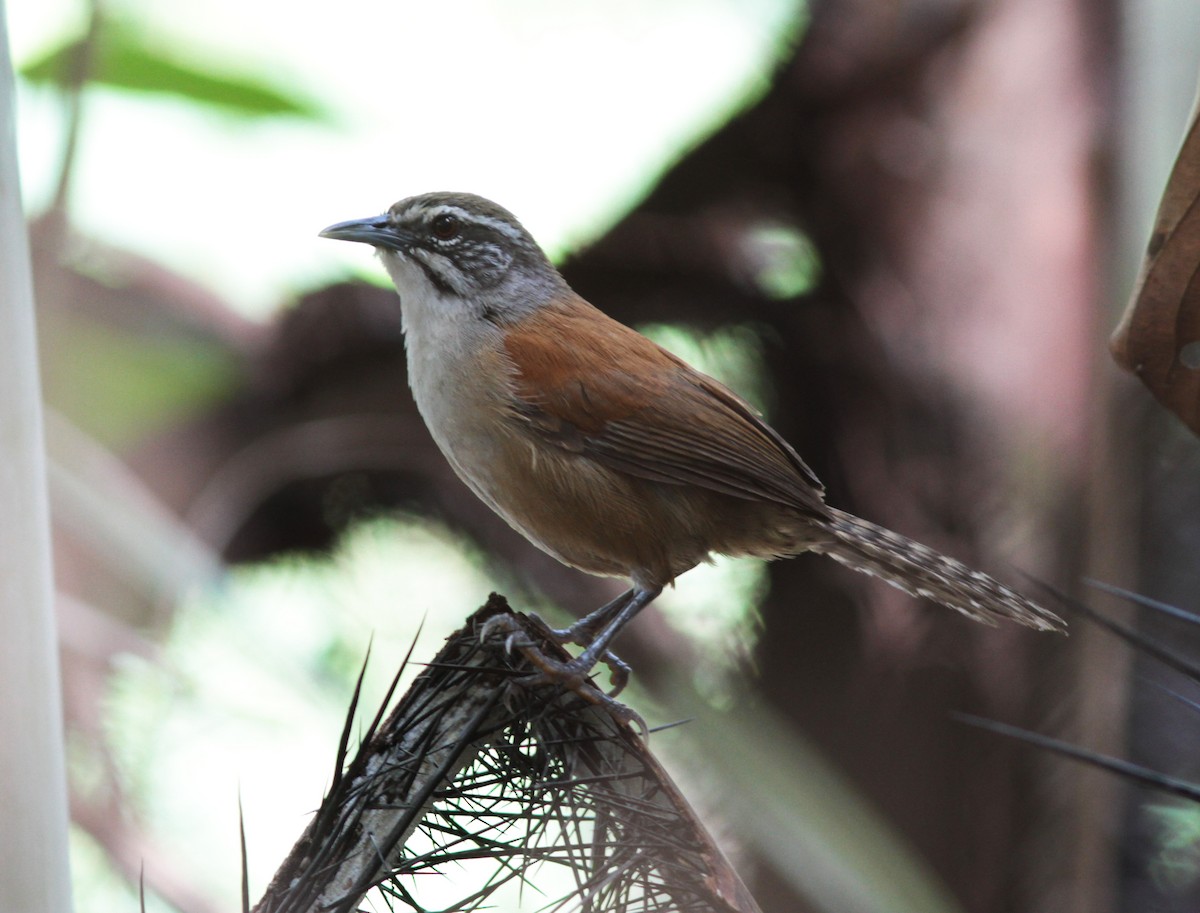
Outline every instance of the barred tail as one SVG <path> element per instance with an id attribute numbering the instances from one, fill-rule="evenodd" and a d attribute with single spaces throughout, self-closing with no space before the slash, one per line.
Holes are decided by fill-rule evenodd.
<path id="1" fill-rule="evenodd" d="M 842 511 L 831 508 L 827 528 L 832 538 L 812 546 L 812 550 L 827 554 L 852 569 L 877 576 L 912 595 L 926 597 L 981 622 L 993 624 L 1000 619 L 1009 619 L 1040 630 L 1065 630 L 1066 625 L 1061 618 L 990 577 L 903 536 Z"/>

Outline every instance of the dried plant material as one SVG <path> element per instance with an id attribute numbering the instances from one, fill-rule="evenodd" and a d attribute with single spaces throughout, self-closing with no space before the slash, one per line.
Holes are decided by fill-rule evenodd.
<path id="1" fill-rule="evenodd" d="M 1141 273 L 1132 300 L 1111 340 L 1111 352 L 1120 365 L 1139 376 L 1158 400 L 1186 423 L 1193 432 L 1200 433 L 1200 232 L 1200 124 L 1194 110 L 1191 123 L 1163 196 Z"/>
<path id="2" fill-rule="evenodd" d="M 347 763 L 349 734 L 355 708 L 350 709 L 330 793 L 255 909 L 259 913 L 358 910 L 369 896 L 375 909 L 468 911 L 497 906 L 500 889 L 516 885 L 525 899 L 522 909 L 598 913 L 756 913 L 759 909 L 676 788 L 629 725 L 559 686 L 524 687 L 517 679 L 534 671 L 519 655 L 510 655 L 500 640 L 479 641 L 486 620 L 507 613 L 547 655 L 565 658 L 565 653 L 524 616 L 513 614 L 502 598 L 493 596 L 446 645 L 382 724 L 383 707 L 373 721 L 356 756 Z"/>

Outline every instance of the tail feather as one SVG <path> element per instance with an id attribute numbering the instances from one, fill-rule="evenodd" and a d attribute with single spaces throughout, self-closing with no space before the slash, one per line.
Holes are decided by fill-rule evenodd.
<path id="1" fill-rule="evenodd" d="M 989 576 L 903 536 L 842 511 L 831 508 L 827 528 L 832 538 L 810 547 L 856 570 L 876 576 L 914 596 L 923 596 L 984 623 L 994 624 L 1001 619 L 1008 619 L 1039 630 L 1065 630 L 1066 625 L 1057 615 Z"/>

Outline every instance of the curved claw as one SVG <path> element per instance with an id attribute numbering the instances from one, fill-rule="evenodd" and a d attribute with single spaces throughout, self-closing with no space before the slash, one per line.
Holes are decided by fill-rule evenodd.
<path id="1" fill-rule="evenodd" d="M 524 687 L 535 687 L 543 685 L 555 685 L 572 692 L 589 704 L 602 708 L 618 721 L 637 728 L 643 739 L 649 741 L 649 728 L 642 716 L 628 706 L 617 700 L 614 695 L 620 692 L 629 677 L 627 672 L 619 674 L 614 668 L 613 680 L 621 679 L 613 691 L 607 694 L 593 684 L 588 674 L 590 670 L 585 664 L 575 660 L 565 663 L 560 663 L 540 655 L 536 659 L 532 654 L 535 650 L 530 650 L 524 655 L 538 667 L 539 671 L 517 679 L 516 683 Z"/>
<path id="2" fill-rule="evenodd" d="M 511 654 L 517 649 L 530 647 L 534 644 L 512 616 L 504 615 L 497 615 L 487 620 L 479 629 L 479 639 L 482 644 L 493 639 L 503 639 L 505 653 Z"/>
<path id="3" fill-rule="evenodd" d="M 608 696 L 604 696 L 603 704 L 610 714 L 621 722 L 637 729 L 643 741 L 648 742 L 650 738 L 650 729 L 643 717 L 627 705 L 623 704 Z"/>
<path id="4" fill-rule="evenodd" d="M 632 670 L 629 664 L 610 651 L 606 651 L 601 661 L 610 669 L 610 683 L 612 687 L 608 694 L 609 698 L 614 698 L 622 692 L 628 684 Z"/>

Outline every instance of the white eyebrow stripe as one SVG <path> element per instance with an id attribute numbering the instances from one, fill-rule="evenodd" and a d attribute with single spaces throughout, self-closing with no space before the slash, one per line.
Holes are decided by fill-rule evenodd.
<path id="1" fill-rule="evenodd" d="M 434 207 L 421 209 L 421 214 L 426 218 L 432 218 L 442 214 L 450 214 L 456 216 L 466 223 L 472 223 L 492 228 L 514 241 L 521 240 L 521 230 L 504 219 L 497 219 L 464 209 L 451 204 L 440 204 Z"/>

